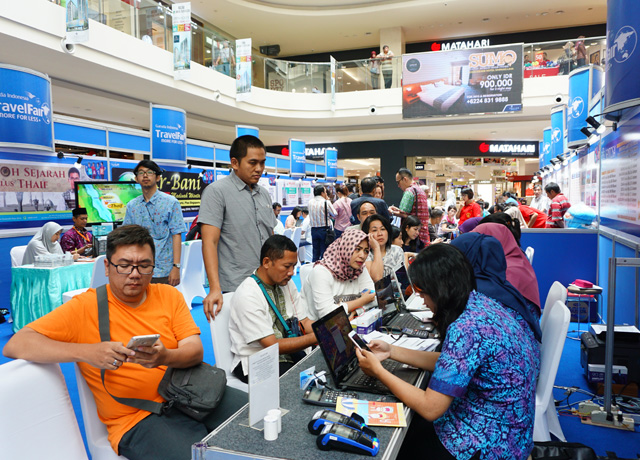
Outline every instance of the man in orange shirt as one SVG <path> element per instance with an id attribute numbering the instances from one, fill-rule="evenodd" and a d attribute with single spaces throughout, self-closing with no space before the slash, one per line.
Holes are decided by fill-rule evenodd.
<path id="1" fill-rule="evenodd" d="M 170 285 L 150 284 L 154 267 L 155 249 L 153 240 L 147 229 L 137 225 L 122 226 L 111 232 L 107 240 L 105 270 L 110 282 L 107 286 L 111 342 L 100 342 L 96 289 L 90 289 L 20 330 L 12 337 L 3 350 L 4 356 L 44 363 L 77 362 L 80 369 L 93 394 L 101 421 L 107 426 L 109 441 L 114 451 L 131 460 L 189 458 L 192 444 L 199 441 L 246 402 L 246 395 L 231 388 L 227 389 L 221 404 L 209 418 L 201 423 L 174 409 L 158 415 L 116 402 L 105 389 L 119 398 L 135 398 L 163 402 L 156 389 L 167 367 L 186 368 L 202 362 L 203 350 L 198 329 L 180 292 Z M 160 334 L 154 346 L 129 349 L 124 346 L 134 335 Z M 100 369 L 106 369 L 103 387 Z"/>
<path id="2" fill-rule="evenodd" d="M 456 216 L 459 220 L 457 225 L 460 225 L 466 220 L 473 217 L 478 217 L 482 216 L 482 210 L 480 206 L 473 200 L 474 194 L 473 190 L 470 188 L 465 188 L 461 190 L 461 197 L 463 201 L 463 204 L 458 211 Z"/>

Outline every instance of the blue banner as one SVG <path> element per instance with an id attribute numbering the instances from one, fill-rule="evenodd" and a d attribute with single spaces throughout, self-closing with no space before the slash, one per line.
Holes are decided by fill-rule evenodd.
<path id="1" fill-rule="evenodd" d="M 162 161 L 186 163 L 187 142 L 186 141 L 186 113 L 184 110 L 172 107 L 162 106 L 151 104 L 151 156 L 154 161 Z"/>
<path id="2" fill-rule="evenodd" d="M 256 137 L 259 138 L 259 128 L 251 126 L 243 125 L 236 125 L 236 137 L 239 137 L 245 135 L 251 135 Z"/>
<path id="3" fill-rule="evenodd" d="M 546 128 L 543 132 L 543 138 L 541 154 L 544 158 L 544 166 L 549 165 L 550 163 L 550 159 L 552 158 L 551 153 L 551 134 L 552 128 Z"/>
<path id="4" fill-rule="evenodd" d="M 4 64 L 0 64 L 0 147 L 34 149 L 54 151 L 50 80 L 47 75 L 28 69 Z"/>
<path id="5" fill-rule="evenodd" d="M 589 92 L 589 83 L 590 67 L 583 67 L 571 72 L 569 79 L 569 101 L 567 113 L 567 146 L 570 148 L 576 148 L 586 144 L 588 139 L 580 130 L 584 127 L 589 127 L 585 120 L 588 116 Z"/>
<path id="6" fill-rule="evenodd" d="M 305 151 L 306 145 L 304 141 L 293 139 L 289 139 L 290 171 L 290 176 L 294 177 L 305 176 L 305 168 L 306 160 Z"/>
<path id="7" fill-rule="evenodd" d="M 540 171 L 544 166 L 545 164 L 545 160 L 543 150 L 544 143 L 545 142 L 541 141 L 539 143 L 539 167 Z"/>
<path id="8" fill-rule="evenodd" d="M 640 72 L 640 60 L 638 56 L 640 52 L 638 40 L 638 31 L 640 27 L 640 3 L 636 0 L 618 0 L 607 2 L 607 46 L 605 67 L 606 75 L 605 104 L 605 112 L 611 112 L 640 104 L 640 85 L 638 85 L 638 76 Z"/>
<path id="9" fill-rule="evenodd" d="M 325 161 L 326 171 L 325 178 L 328 180 L 337 180 L 337 164 L 338 154 L 337 149 L 333 148 L 327 148 L 325 151 Z"/>
<path id="10" fill-rule="evenodd" d="M 555 157 L 564 153 L 566 149 L 565 131 L 566 129 L 566 110 L 567 106 L 563 104 L 563 105 L 553 107 L 551 110 L 551 158 Z"/>

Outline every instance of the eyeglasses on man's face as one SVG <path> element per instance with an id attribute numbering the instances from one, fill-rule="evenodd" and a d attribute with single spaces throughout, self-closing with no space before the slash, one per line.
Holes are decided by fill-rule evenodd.
<path id="1" fill-rule="evenodd" d="M 140 170 L 135 174 L 139 177 L 143 177 L 144 176 L 149 177 L 157 175 L 155 171 L 147 170 Z"/>
<path id="2" fill-rule="evenodd" d="M 154 269 L 155 265 L 151 264 L 146 264 L 148 263 L 138 265 L 128 264 L 114 264 L 109 259 L 109 263 L 115 267 L 118 274 L 124 275 L 128 275 L 132 274 L 133 270 L 136 269 L 140 275 L 149 275 L 153 274 Z"/>

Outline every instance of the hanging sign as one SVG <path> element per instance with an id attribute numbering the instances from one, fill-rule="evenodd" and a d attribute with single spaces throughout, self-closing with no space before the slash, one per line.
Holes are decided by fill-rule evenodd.
<path id="1" fill-rule="evenodd" d="M 49 77 L 45 74 L 28 69 L 0 63 L 0 147 L 35 149 L 54 151 L 52 114 L 51 103 L 51 87 Z"/>
<path id="2" fill-rule="evenodd" d="M 251 95 L 252 77 L 252 61 L 251 50 L 252 42 L 250 38 L 246 39 L 236 40 L 236 101 L 245 101 L 249 99 Z"/>
<path id="3" fill-rule="evenodd" d="M 550 159 L 552 158 L 551 153 L 551 140 L 552 130 L 550 127 L 543 130 L 543 140 L 542 153 L 544 156 L 544 165 L 550 165 Z"/>
<path id="4" fill-rule="evenodd" d="M 65 42 L 74 44 L 88 42 L 89 38 L 88 4 L 88 0 L 67 0 L 66 7 L 66 31 Z"/>
<path id="5" fill-rule="evenodd" d="M 191 2 L 186 2 L 172 4 L 173 41 L 174 75 L 174 79 L 179 80 L 185 78 L 190 70 L 191 52 Z"/>
<path id="6" fill-rule="evenodd" d="M 336 97 L 336 61 L 334 57 L 330 55 L 330 63 L 331 85 L 331 110 L 335 113 Z"/>
<path id="7" fill-rule="evenodd" d="M 570 148 L 576 148 L 586 144 L 588 139 L 581 131 L 581 129 L 588 126 L 585 120 L 588 116 L 589 92 L 589 67 L 582 67 L 571 72 L 569 79 L 569 102 L 567 112 L 567 146 Z"/>
<path id="8" fill-rule="evenodd" d="M 151 104 L 151 156 L 154 161 L 170 162 L 175 163 L 186 163 L 187 142 L 186 141 L 186 112 L 178 108 Z"/>
<path id="9" fill-rule="evenodd" d="M 563 105 L 556 106 L 551 109 L 551 158 L 555 157 L 564 153 L 566 149 L 565 140 L 565 134 L 566 112 L 567 106 L 563 104 Z"/>
<path id="10" fill-rule="evenodd" d="M 259 138 L 259 128 L 251 126 L 243 125 L 236 125 L 236 137 L 239 137 L 245 135 L 251 135 L 256 137 Z"/>

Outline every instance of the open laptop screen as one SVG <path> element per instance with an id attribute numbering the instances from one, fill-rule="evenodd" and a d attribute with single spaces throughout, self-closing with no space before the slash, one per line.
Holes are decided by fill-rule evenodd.
<path id="1" fill-rule="evenodd" d="M 328 366 L 337 384 L 347 371 L 351 361 L 356 358 L 354 345 L 348 336 L 352 328 L 347 315 L 343 307 L 337 307 L 335 310 L 313 323 L 313 329 Z"/>
<path id="2" fill-rule="evenodd" d="M 375 293 L 378 307 L 382 310 L 382 314 L 385 315 L 396 310 L 395 299 L 395 294 L 391 275 L 387 275 L 375 283 Z"/>

